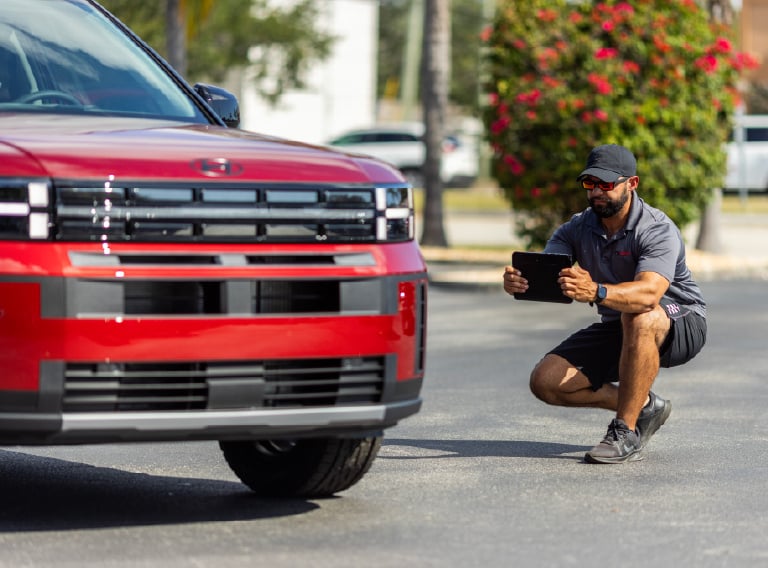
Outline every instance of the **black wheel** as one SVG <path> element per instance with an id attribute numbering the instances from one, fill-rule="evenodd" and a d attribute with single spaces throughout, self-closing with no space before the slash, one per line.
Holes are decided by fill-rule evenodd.
<path id="1" fill-rule="evenodd" d="M 259 495 L 275 497 L 327 497 L 350 487 L 359 481 L 371 466 L 379 450 L 383 436 L 360 438 L 322 438 L 294 440 L 220 441 L 219 445 L 229 466 L 241 481 Z"/>
<path id="2" fill-rule="evenodd" d="M 68 93 L 56 90 L 43 90 L 41 91 L 33 92 L 18 98 L 15 102 L 23 104 L 32 103 L 39 100 L 52 99 L 73 106 L 83 106 L 81 101 L 74 96 Z"/>

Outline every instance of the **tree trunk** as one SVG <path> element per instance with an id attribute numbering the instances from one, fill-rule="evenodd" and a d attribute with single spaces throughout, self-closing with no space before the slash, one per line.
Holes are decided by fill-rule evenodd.
<path id="1" fill-rule="evenodd" d="M 450 0 L 425 0 L 425 10 L 422 64 L 421 97 L 423 108 L 425 131 L 426 157 L 423 170 L 425 196 L 421 244 L 428 246 L 448 247 L 448 243 L 443 225 L 443 185 L 440 173 L 442 161 L 442 146 L 448 97 L 450 50 Z"/>
<path id="2" fill-rule="evenodd" d="M 720 209 L 722 205 L 722 191 L 717 188 L 713 190 L 713 195 L 708 204 L 702 209 L 700 218 L 699 233 L 696 244 L 696 248 L 707 252 L 720 253 L 723 249 L 720 224 Z M 708 0 L 707 5 L 711 22 L 730 25 L 733 20 L 733 10 L 729 0 Z"/>
<path id="3" fill-rule="evenodd" d="M 713 195 L 708 205 L 704 207 L 700 220 L 699 232 L 695 246 L 695 248 L 704 251 L 714 253 L 720 253 L 724 251 L 724 247 L 722 241 L 720 227 L 720 212 L 722 205 L 722 193 L 721 189 L 717 188 L 713 190 Z"/>
<path id="4" fill-rule="evenodd" d="M 166 0 L 166 29 L 168 62 L 180 75 L 185 76 L 187 71 L 186 48 L 185 20 L 181 4 L 183 0 Z"/>

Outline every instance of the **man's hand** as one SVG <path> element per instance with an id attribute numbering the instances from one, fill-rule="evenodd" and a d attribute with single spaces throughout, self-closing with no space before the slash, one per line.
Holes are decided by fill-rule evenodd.
<path id="1" fill-rule="evenodd" d="M 578 302 L 586 303 L 594 300 L 597 292 L 597 285 L 593 280 L 589 272 L 577 266 L 573 266 L 560 271 L 558 281 L 563 292 L 567 296 Z"/>
<path id="2" fill-rule="evenodd" d="M 524 277 L 523 279 L 521 271 L 511 266 L 506 266 L 503 275 L 503 283 L 504 289 L 508 294 L 512 295 L 516 293 L 524 293 L 529 287 L 528 282 Z"/>

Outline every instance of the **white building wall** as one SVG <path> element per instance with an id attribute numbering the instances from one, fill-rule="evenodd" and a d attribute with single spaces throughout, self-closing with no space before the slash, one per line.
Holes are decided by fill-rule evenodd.
<path id="1" fill-rule="evenodd" d="M 241 128 L 265 134 L 314 143 L 322 143 L 343 130 L 369 125 L 375 122 L 378 27 L 378 0 L 315 0 L 320 4 L 322 14 L 317 24 L 320 29 L 336 37 L 330 57 L 308 71 L 305 90 L 285 92 L 275 107 L 259 96 L 245 74 L 241 89 Z M 292 0 L 272 0 L 277 3 L 286 3 Z"/>

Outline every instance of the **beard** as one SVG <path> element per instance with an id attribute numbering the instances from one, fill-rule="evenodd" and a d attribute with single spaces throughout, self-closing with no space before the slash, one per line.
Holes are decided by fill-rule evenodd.
<path id="1" fill-rule="evenodd" d="M 605 203 L 597 203 L 596 198 L 590 198 L 589 202 L 592 209 L 599 218 L 608 218 L 613 216 L 619 212 L 624 206 L 629 198 L 629 191 L 625 188 L 621 195 L 615 199 L 605 199 Z"/>

